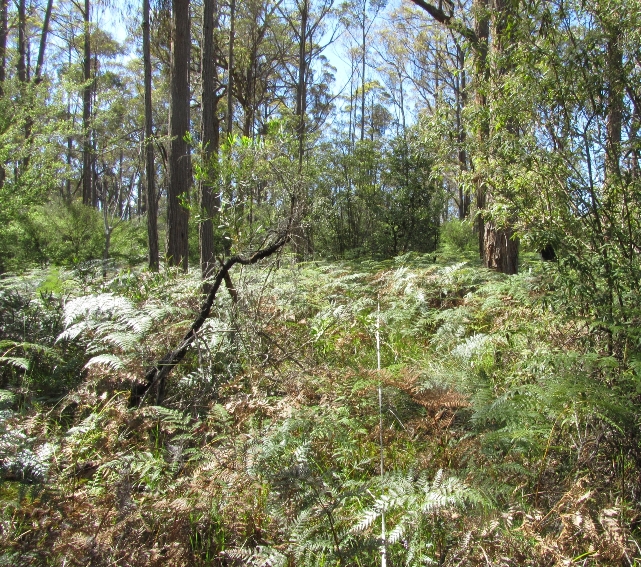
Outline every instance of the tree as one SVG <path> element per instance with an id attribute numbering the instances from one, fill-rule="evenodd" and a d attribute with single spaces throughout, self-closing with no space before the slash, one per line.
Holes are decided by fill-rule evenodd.
<path id="1" fill-rule="evenodd" d="M 95 204 L 95 194 L 92 179 L 92 143 L 91 134 L 92 92 L 93 88 L 91 70 L 91 30 L 90 7 L 90 0 L 84 0 L 84 9 L 82 12 L 84 24 L 83 61 L 84 81 L 83 90 L 83 119 L 82 123 L 83 131 L 83 148 L 82 153 L 83 157 L 82 178 L 82 200 L 85 205 Z"/>
<path id="2" fill-rule="evenodd" d="M 218 6 L 216 0 L 204 0 L 203 9 L 202 43 L 201 78 L 202 87 L 201 94 L 202 120 L 201 129 L 202 157 L 204 174 L 199 186 L 199 207 L 202 218 L 199 227 L 200 263 L 203 280 L 212 276 L 216 261 L 216 248 L 214 238 L 214 226 L 221 204 L 219 195 L 214 194 L 214 188 L 217 182 L 218 172 L 213 165 L 218 163 L 220 121 L 218 114 L 218 103 L 222 95 L 222 91 L 217 90 L 217 50 L 214 44 L 218 23 Z"/>
<path id="3" fill-rule="evenodd" d="M 188 226 L 189 212 L 187 206 L 191 181 L 191 168 L 189 148 L 185 136 L 189 133 L 190 123 L 190 97 L 189 74 L 191 40 L 190 35 L 189 0 L 172 0 L 171 33 L 170 99 L 169 122 L 168 182 L 167 197 L 168 202 L 167 239 L 167 256 L 170 264 L 188 269 Z"/>
<path id="4" fill-rule="evenodd" d="M 367 58 L 369 45 L 368 41 L 370 32 L 378 15 L 387 3 L 386 0 L 358 0 L 358 2 L 344 2 L 341 7 L 342 11 L 342 19 L 346 29 L 358 46 L 360 61 L 360 140 L 364 140 L 365 136 L 365 112 L 366 106 L 365 102 L 367 87 Z M 356 27 L 356 31 L 351 30 Z"/>
<path id="5" fill-rule="evenodd" d="M 155 166 L 153 142 L 152 76 L 151 57 L 150 24 L 150 5 L 149 0 L 143 0 L 142 11 L 143 52 L 144 72 L 144 127 L 145 131 L 144 138 L 146 182 L 146 199 L 149 266 L 151 270 L 159 270 L 159 265 L 157 219 L 158 211 L 155 182 Z"/>
<path id="6" fill-rule="evenodd" d="M 453 4 L 445 3 L 446 11 L 422 0 L 411 0 L 432 16 L 435 20 L 451 29 L 469 41 L 474 54 L 475 82 L 475 100 L 479 116 L 476 129 L 477 146 L 481 148 L 480 161 L 486 163 L 489 156 L 482 154 L 489 142 L 490 126 L 488 118 L 488 99 L 486 93 L 490 72 L 488 57 L 490 30 L 490 13 L 488 9 L 488 0 L 475 0 L 473 8 L 475 22 L 472 30 L 453 16 Z M 513 219 L 502 219 L 500 226 L 492 217 L 492 193 L 481 168 L 476 178 L 477 194 L 479 248 L 480 254 L 486 267 L 508 274 L 516 273 L 518 268 L 518 243 L 512 227 Z M 502 51 L 511 28 L 506 25 L 511 16 L 507 3 L 498 2 L 494 13 L 493 24 L 493 45 L 497 51 Z"/>

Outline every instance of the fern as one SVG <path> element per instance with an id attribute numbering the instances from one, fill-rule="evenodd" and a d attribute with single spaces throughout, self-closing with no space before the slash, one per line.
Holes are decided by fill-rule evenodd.
<path id="1" fill-rule="evenodd" d="M 102 365 L 110 369 L 115 372 L 123 369 L 125 365 L 121 357 L 111 354 L 103 354 L 92 357 L 86 364 L 84 368 L 89 368 L 95 365 Z"/>
<path id="2" fill-rule="evenodd" d="M 389 530 L 386 539 L 386 544 L 392 546 L 404 540 L 408 564 L 418 565 L 417 558 L 421 561 L 429 560 L 436 561 L 435 557 L 427 557 L 432 546 L 425 537 L 429 531 L 429 526 L 446 512 L 486 502 L 479 494 L 457 478 L 445 475 L 440 469 L 430 482 L 426 471 L 415 477 L 412 473 L 402 474 L 396 473 L 388 475 L 380 481 L 381 494 L 370 507 L 362 512 L 360 519 L 352 528 L 354 533 L 370 532 L 376 522 L 384 513 Z"/>

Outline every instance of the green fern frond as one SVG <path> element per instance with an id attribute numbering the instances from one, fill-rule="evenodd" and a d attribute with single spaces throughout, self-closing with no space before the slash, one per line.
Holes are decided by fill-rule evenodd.
<path id="1" fill-rule="evenodd" d="M 26 358 L 20 357 L 0 356 L 0 364 L 4 363 L 10 366 L 13 366 L 22 370 L 28 371 L 30 367 L 30 362 Z"/>

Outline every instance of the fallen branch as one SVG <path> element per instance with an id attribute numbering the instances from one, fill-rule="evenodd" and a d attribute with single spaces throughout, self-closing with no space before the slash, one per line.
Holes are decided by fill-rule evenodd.
<path id="1" fill-rule="evenodd" d="M 178 347 L 165 355 L 152 367 L 146 372 L 144 384 L 137 384 L 132 389 L 129 402 L 130 407 L 135 407 L 141 405 L 148 393 L 154 386 L 158 385 L 157 403 L 161 403 L 165 380 L 171 371 L 184 357 L 189 347 L 196 338 L 198 332 L 209 316 L 212 306 L 222 282 L 231 282 L 229 274 L 230 269 L 236 264 L 245 265 L 254 264 L 270 256 L 283 247 L 291 237 L 289 228 L 281 233 L 271 245 L 257 251 L 250 256 L 235 255 L 229 258 L 220 268 L 217 273 L 207 297 L 202 306 L 197 317 L 183 337 Z"/>

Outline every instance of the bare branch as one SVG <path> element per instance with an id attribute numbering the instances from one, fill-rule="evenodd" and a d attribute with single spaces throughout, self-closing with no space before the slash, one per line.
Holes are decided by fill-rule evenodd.
<path id="1" fill-rule="evenodd" d="M 465 38 L 469 41 L 476 47 L 479 42 L 479 40 L 475 32 L 459 20 L 450 15 L 446 14 L 443 10 L 422 0 L 410 0 L 416 5 L 427 12 L 438 22 L 446 26 Z"/>
<path id="2" fill-rule="evenodd" d="M 230 270 L 235 264 L 246 265 L 254 264 L 272 255 L 284 246 L 290 239 L 290 225 L 287 229 L 276 237 L 272 244 L 255 252 L 249 256 L 236 255 L 228 259 L 220 268 L 217 273 L 207 297 L 203 304 L 197 317 L 183 337 L 178 347 L 164 356 L 151 368 L 146 372 L 144 384 L 134 386 L 131 393 L 129 402 L 131 407 L 140 405 L 152 387 L 158 384 L 160 388 L 171 371 L 184 357 L 187 352 L 188 348 L 197 337 L 198 332 L 209 316 L 212 306 L 222 282 L 228 279 Z"/>

